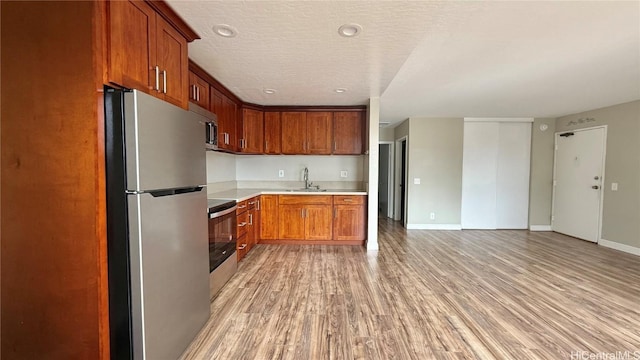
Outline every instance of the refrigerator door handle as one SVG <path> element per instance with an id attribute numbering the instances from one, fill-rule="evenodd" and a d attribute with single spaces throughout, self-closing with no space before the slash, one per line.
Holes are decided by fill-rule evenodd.
<path id="1" fill-rule="evenodd" d="M 140 193 L 148 193 L 154 197 L 156 197 L 176 195 L 201 191 L 203 188 L 203 186 L 197 186 L 195 187 L 189 187 L 173 189 L 159 190 L 158 190 L 143 192 Z"/>

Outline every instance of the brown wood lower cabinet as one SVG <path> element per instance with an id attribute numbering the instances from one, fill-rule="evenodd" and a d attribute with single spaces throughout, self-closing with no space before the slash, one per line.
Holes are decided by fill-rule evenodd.
<path id="1" fill-rule="evenodd" d="M 237 202 L 237 234 L 237 256 L 238 262 L 258 243 L 260 235 L 261 209 L 260 202 L 262 197 L 258 196 L 249 199 Z"/>
<path id="2" fill-rule="evenodd" d="M 313 242 L 319 244 L 329 244 L 337 240 L 342 244 L 354 245 L 362 244 L 366 237 L 366 196 L 360 195 L 339 196 L 323 195 L 262 195 L 261 243 L 282 243 Z"/>
<path id="3" fill-rule="evenodd" d="M 331 226 L 332 216 L 331 210 L 333 200 L 331 195 L 279 195 L 279 239 L 302 240 L 330 240 L 332 232 Z"/>
<path id="4" fill-rule="evenodd" d="M 333 239 L 342 241 L 349 240 L 365 240 L 366 218 L 366 196 L 341 196 L 334 196 L 333 229 Z"/>
<path id="5" fill-rule="evenodd" d="M 261 195 L 260 200 L 260 232 L 259 241 L 266 240 L 274 240 L 278 239 L 278 220 L 279 216 L 278 203 L 278 195 Z"/>

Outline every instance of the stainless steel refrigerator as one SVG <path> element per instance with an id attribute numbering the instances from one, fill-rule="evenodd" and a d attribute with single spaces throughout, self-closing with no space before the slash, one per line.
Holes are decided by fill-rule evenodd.
<path id="1" fill-rule="evenodd" d="M 105 141 L 107 201 L 107 222 L 111 359 L 177 359 L 209 318 L 209 273 L 206 183 L 205 126 L 197 115 L 138 91 L 123 91 L 106 88 L 105 93 Z"/>

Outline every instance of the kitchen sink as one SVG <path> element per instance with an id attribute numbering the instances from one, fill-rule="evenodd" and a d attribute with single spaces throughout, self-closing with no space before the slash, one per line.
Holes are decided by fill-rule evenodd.
<path id="1" fill-rule="evenodd" d="M 311 188 L 307 189 L 291 189 L 285 190 L 288 192 L 325 192 L 328 190 L 326 189 L 320 189 Z"/>

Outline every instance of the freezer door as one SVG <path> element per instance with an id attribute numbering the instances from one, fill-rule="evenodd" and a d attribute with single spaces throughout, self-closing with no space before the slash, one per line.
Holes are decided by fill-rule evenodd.
<path id="1" fill-rule="evenodd" d="M 193 113 L 138 91 L 124 93 L 124 108 L 127 190 L 138 191 L 176 188 L 206 184 L 206 174 L 205 125 L 201 117 Z"/>
<path id="2" fill-rule="evenodd" d="M 130 227 L 132 320 L 134 359 L 177 359 L 194 338 L 209 317 L 209 279 L 207 219 L 205 210 L 207 205 L 206 191 L 201 191 L 176 195 L 155 197 L 148 193 L 129 196 L 129 215 Z"/>

